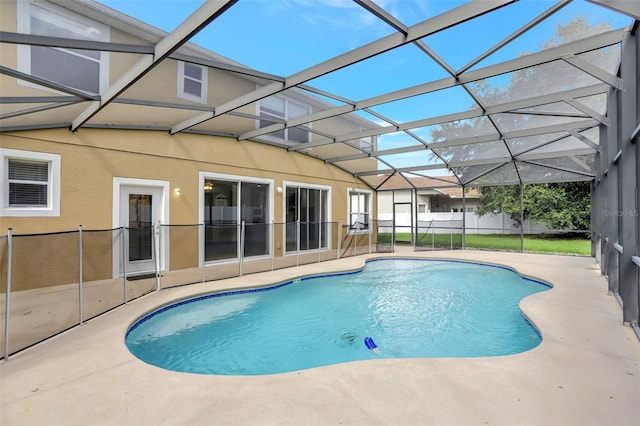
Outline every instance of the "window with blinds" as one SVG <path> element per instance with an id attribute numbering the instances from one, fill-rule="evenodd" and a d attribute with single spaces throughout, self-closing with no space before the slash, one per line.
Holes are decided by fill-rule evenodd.
<path id="1" fill-rule="evenodd" d="M 8 178 L 9 190 L 8 205 L 11 207 L 20 207 L 33 206 L 44 207 L 48 206 L 49 180 L 49 173 L 50 167 L 49 162 L 40 162 L 8 159 Z"/>
<path id="2" fill-rule="evenodd" d="M 61 156 L 57 154 L 4 148 L 0 148 L 0 216 L 15 217 L 60 216 L 60 182 Z"/>

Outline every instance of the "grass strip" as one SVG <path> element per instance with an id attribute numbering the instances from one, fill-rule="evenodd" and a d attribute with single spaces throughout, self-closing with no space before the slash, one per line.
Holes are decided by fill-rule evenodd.
<path id="1" fill-rule="evenodd" d="M 591 241 L 585 238 L 571 237 L 560 235 L 540 234 L 542 235 L 524 235 L 524 251 L 529 252 L 583 255 L 587 256 L 591 255 Z M 520 251 L 520 235 L 486 234 L 466 234 L 466 248 Z M 418 246 L 429 247 L 433 245 L 438 248 L 450 248 L 453 244 L 453 248 L 461 248 L 462 242 L 462 234 L 419 234 Z M 396 242 L 411 242 L 411 233 L 397 233 Z M 391 243 L 391 233 L 379 233 L 377 242 L 384 243 Z"/>

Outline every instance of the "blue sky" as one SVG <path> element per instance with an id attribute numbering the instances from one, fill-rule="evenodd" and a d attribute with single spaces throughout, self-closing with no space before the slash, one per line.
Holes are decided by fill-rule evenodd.
<path id="1" fill-rule="evenodd" d="M 194 38 L 194 42 L 243 64 L 263 71 L 286 76 L 394 32 L 391 28 L 350 0 L 241 0 Z M 555 3 L 547 0 L 521 0 L 498 11 L 437 34 L 425 40 L 432 49 L 457 69 Z M 576 0 L 547 21 L 496 54 L 493 63 L 518 56 L 521 52 L 537 50 L 540 43 L 549 39 L 558 22 L 566 22 L 578 14 L 588 16 L 592 23 L 606 18 L 615 27 L 629 25 L 630 19 L 584 1 Z M 99 0 L 104 4 L 166 31 L 171 31 L 199 7 L 202 1 L 190 0 Z M 377 1 L 406 25 L 410 26 L 441 13 L 465 2 L 456 0 L 381 0 Z M 383 72 L 415 63 L 417 69 L 405 78 L 423 82 L 434 78 L 420 76 L 422 67 L 431 64 L 431 60 L 415 55 L 416 47 L 408 46 L 393 53 L 392 58 L 380 57 L 375 68 Z M 380 87 L 381 93 L 393 88 L 393 82 L 387 82 L 388 86 Z M 353 82 L 343 82 L 341 87 L 349 87 Z M 354 96 L 360 94 L 353 89 Z M 407 86 L 404 81 L 399 87 Z"/>
<path id="2" fill-rule="evenodd" d="M 392 33 L 390 27 L 350 0 L 240 0 L 193 39 L 195 43 L 252 68 L 283 76 L 290 75 Z M 412 44 L 402 47 L 308 82 L 312 86 L 355 100 L 359 100 L 449 76 L 442 68 Z M 553 5 L 556 1 L 540 0 L 522 0 L 497 11 L 451 28 L 424 39 L 425 43 L 454 68 L 458 69 Z M 575 0 L 543 23 L 508 45 L 475 67 L 482 67 L 514 58 L 525 52 L 538 51 L 541 43 L 548 41 L 559 23 L 566 23 L 580 14 L 593 24 L 606 20 L 615 28 L 630 25 L 631 19 L 581 0 Z M 373 109 L 401 123 L 431 116 L 436 116 L 470 109 L 474 101 L 460 88 L 452 88 Z M 186 0 L 99 0 L 108 6 L 169 32 L 199 7 L 202 1 Z M 466 2 L 454 0 L 377 0 L 380 4 L 408 27 Z M 408 141 L 406 136 L 390 135 L 383 138 L 380 148 L 417 143 Z"/>

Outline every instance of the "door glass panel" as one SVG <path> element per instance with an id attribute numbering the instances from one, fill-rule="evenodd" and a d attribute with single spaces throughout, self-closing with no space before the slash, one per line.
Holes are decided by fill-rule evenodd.
<path id="1" fill-rule="evenodd" d="M 236 258 L 238 254 L 237 246 L 238 242 L 238 222 L 237 199 L 238 183 L 234 182 L 210 180 L 205 180 L 204 189 L 205 254 L 205 261 L 209 261 Z"/>
<path id="2" fill-rule="evenodd" d="M 308 242 L 309 224 L 309 205 L 308 194 L 309 190 L 305 188 L 300 188 L 300 237 L 299 246 L 300 250 L 308 250 L 309 248 Z"/>
<path id="3" fill-rule="evenodd" d="M 315 189 L 309 189 L 308 206 L 309 221 L 308 230 L 308 249 L 315 249 L 319 248 L 321 215 L 320 204 L 320 196 L 321 190 Z"/>
<path id="4" fill-rule="evenodd" d="M 287 187 L 286 190 L 286 251 L 297 251 L 297 231 L 298 209 L 298 188 L 292 187 Z"/>
<path id="5" fill-rule="evenodd" d="M 241 193 L 242 219 L 245 223 L 245 232 L 244 257 L 253 256 L 265 255 L 269 253 L 268 245 L 269 237 L 269 227 L 267 223 L 268 201 L 268 193 L 269 185 L 262 184 L 246 183 L 241 183 Z"/>
<path id="6" fill-rule="evenodd" d="M 152 259 L 152 241 L 153 235 L 152 220 L 152 195 L 144 194 L 129 194 L 129 261 L 133 261 L 148 260 Z"/>
<path id="7" fill-rule="evenodd" d="M 327 246 L 327 236 L 329 232 L 330 225 L 327 221 L 327 213 L 326 215 L 327 207 L 327 191 L 322 189 L 321 193 L 320 208 L 320 213 L 321 217 L 320 220 L 322 224 L 321 229 L 321 247 L 326 248 Z"/>

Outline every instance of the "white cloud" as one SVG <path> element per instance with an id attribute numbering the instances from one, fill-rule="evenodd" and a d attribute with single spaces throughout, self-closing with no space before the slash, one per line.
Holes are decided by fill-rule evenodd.
<path id="1" fill-rule="evenodd" d="M 378 5 L 407 26 L 411 26 L 415 23 L 422 21 L 433 14 L 431 2 L 424 0 L 409 1 L 405 0 L 375 0 Z M 416 22 L 415 17 L 419 18 Z"/>

